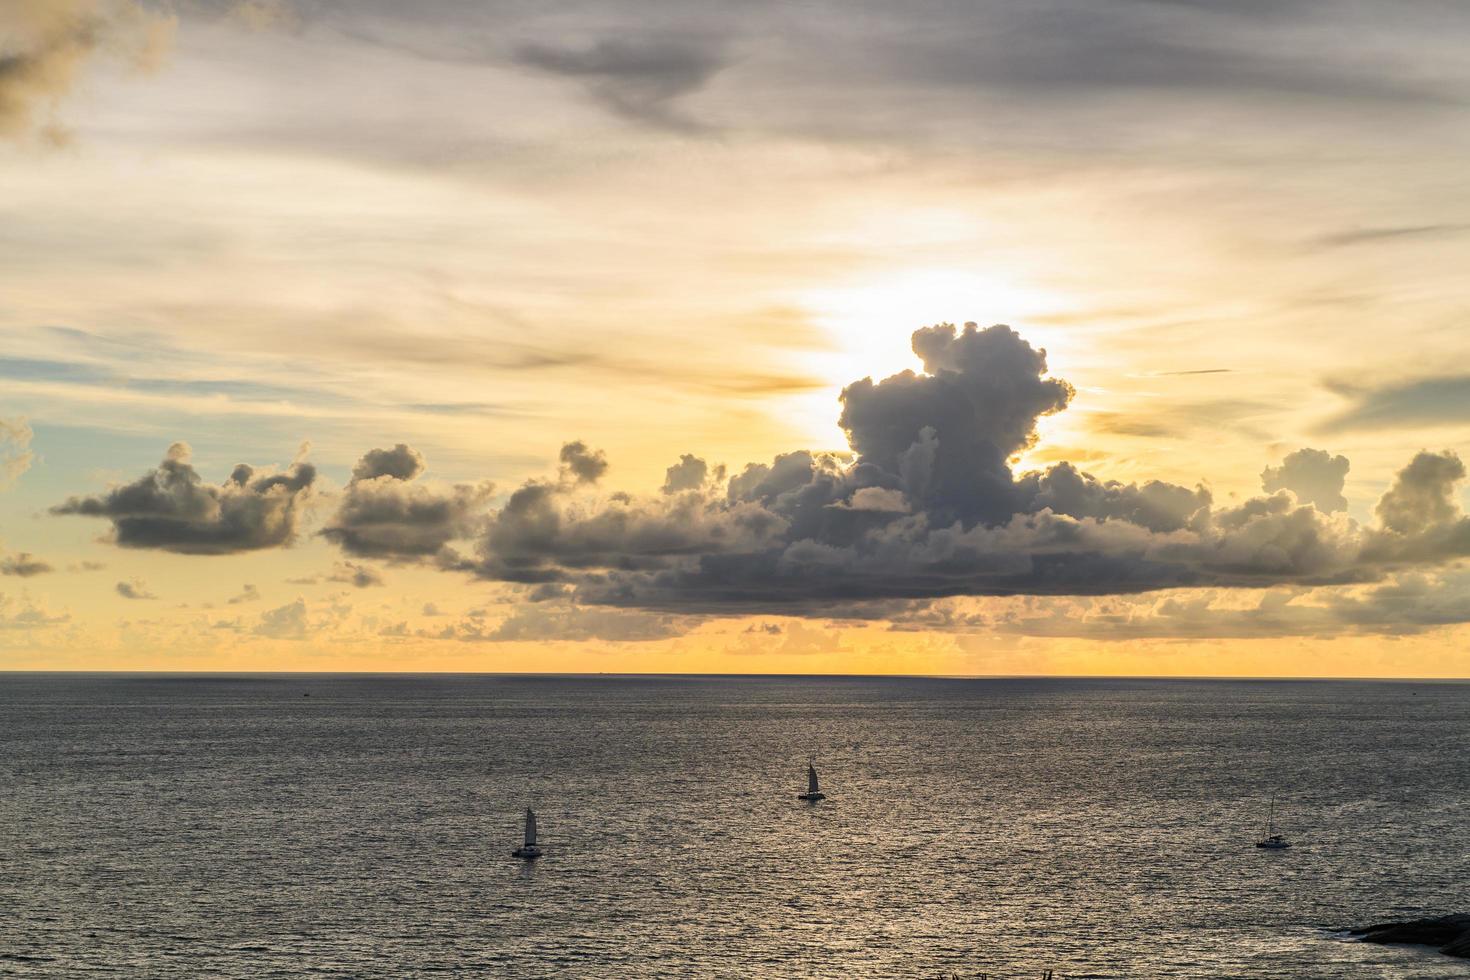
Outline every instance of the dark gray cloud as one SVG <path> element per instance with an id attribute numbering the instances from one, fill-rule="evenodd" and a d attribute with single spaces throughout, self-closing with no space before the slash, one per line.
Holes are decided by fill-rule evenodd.
<path id="1" fill-rule="evenodd" d="M 542 585 L 579 603 L 695 613 L 777 612 L 830 616 L 833 609 L 953 596 L 1107 596 L 1180 588 L 1310 587 L 1374 582 L 1404 566 L 1470 555 L 1470 525 L 1454 505 L 1453 488 L 1465 474 L 1453 457 L 1424 455 L 1407 466 L 1379 506 L 1380 527 L 1364 527 L 1339 512 L 1346 459 L 1312 451 L 1297 452 L 1264 475 L 1270 493 L 1220 507 L 1207 489 L 1154 480 L 1135 483 L 1101 480 L 1067 463 L 1016 475 L 1010 459 L 1033 442 L 1037 419 L 1065 408 L 1074 393 L 1066 383 L 1047 376 L 1045 357 L 1008 328 L 944 327 L 916 331 L 913 344 L 926 369 L 852 384 L 841 395 L 851 454 L 792 452 L 745 468 L 725 481 L 647 497 L 603 492 L 565 479 L 522 485 L 490 520 L 473 556 L 445 564 L 492 579 Z M 679 487 L 692 483 L 699 466 L 684 460 L 670 471 Z"/>
<path id="2" fill-rule="evenodd" d="M 387 476 L 401 481 L 413 480 L 424 472 L 426 465 L 423 457 L 418 451 L 402 442 L 391 449 L 374 449 L 365 454 L 353 469 L 352 480 L 357 481 L 369 480 Z"/>
<path id="3" fill-rule="evenodd" d="M 315 468 L 307 462 L 296 462 L 282 472 L 257 471 L 247 464 L 238 464 L 224 484 L 206 484 L 189 462 L 191 451 L 186 443 L 174 443 L 157 469 L 131 483 L 115 486 L 105 494 L 72 498 L 50 509 L 52 514 L 100 517 L 111 521 L 114 543 L 125 548 L 154 549 L 185 554 L 218 555 L 285 546 L 295 541 L 299 521 L 317 477 Z"/>
<path id="4" fill-rule="evenodd" d="M 158 598 L 140 581 L 134 580 L 132 581 L 119 581 L 115 586 L 116 593 L 126 599 L 135 600 L 149 600 Z"/>
<path id="5" fill-rule="evenodd" d="M 353 556 L 396 561 L 429 560 L 439 555 L 453 540 L 473 536 L 482 518 L 482 509 L 494 488 L 489 483 L 436 488 L 416 482 L 427 467 L 421 454 L 403 443 L 391 449 L 374 449 L 362 457 L 340 499 L 337 510 L 321 534 Z"/>
<path id="6" fill-rule="evenodd" d="M 48 573 L 54 570 L 50 564 L 37 558 L 28 552 L 22 552 L 11 555 L 0 557 L 0 575 L 8 576 L 27 577 Z"/>
<path id="7" fill-rule="evenodd" d="M 961 333 L 951 325 L 923 328 L 913 334 L 913 349 L 923 362 L 926 375 L 907 371 L 875 383 L 869 377 L 846 387 L 840 395 L 843 407 L 839 422 L 868 472 L 898 477 L 898 485 L 914 503 L 943 520 L 992 520 L 1009 516 L 1010 457 L 1034 444 L 1037 419 L 1065 409 L 1075 392 L 1065 381 L 1046 377 L 1046 351 L 1034 349 L 1008 327 L 998 325 L 982 331 L 969 323 Z"/>
<path id="8" fill-rule="evenodd" d="M 1330 383 L 1328 387 L 1351 399 L 1354 404 L 1317 428 L 1320 433 L 1328 434 L 1359 430 L 1386 429 L 1416 426 L 1461 425 L 1470 422 L 1470 373 L 1416 379 L 1369 388 L 1337 383 Z"/>
<path id="9" fill-rule="evenodd" d="M 718 48 L 687 39 L 649 39 L 604 39 L 582 48 L 557 47 L 541 44 L 526 44 L 514 51 L 515 60 L 522 65 L 579 81 L 596 101 L 619 116 L 641 123 L 681 130 L 700 129 L 700 123 L 678 110 L 677 100 L 702 88 L 726 63 Z"/>
<path id="10" fill-rule="evenodd" d="M 1268 493 L 1289 489 L 1300 501 L 1312 504 L 1325 513 L 1345 510 L 1348 506 L 1343 490 L 1350 463 L 1343 455 L 1334 456 L 1322 450 L 1304 448 L 1287 455 L 1279 467 L 1266 467 L 1261 476 L 1263 489 Z"/>
<path id="11" fill-rule="evenodd" d="M 580 484 L 596 484 L 606 472 L 609 464 L 603 451 L 590 449 L 584 442 L 579 440 L 562 445 L 559 456 L 563 471 L 563 479 Z"/>

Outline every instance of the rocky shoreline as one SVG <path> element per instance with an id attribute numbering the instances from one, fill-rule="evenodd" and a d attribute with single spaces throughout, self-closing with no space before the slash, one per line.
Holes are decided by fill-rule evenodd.
<path id="1" fill-rule="evenodd" d="M 1409 944 L 1437 946 L 1440 952 L 1450 956 L 1470 958 L 1470 914 L 1457 914 L 1438 917 L 1384 923 L 1348 930 L 1351 934 L 1366 942 L 1381 944 Z"/>

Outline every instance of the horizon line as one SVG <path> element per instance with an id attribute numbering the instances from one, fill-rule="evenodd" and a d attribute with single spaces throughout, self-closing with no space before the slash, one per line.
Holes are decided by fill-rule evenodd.
<path id="1" fill-rule="evenodd" d="M 1470 683 L 1470 676 L 1423 676 L 1257 675 L 1080 674 L 936 674 L 719 672 L 507 671 L 435 670 L 270 670 L 86 669 L 2 668 L 0 675 L 59 675 L 243 677 L 304 676 L 328 677 L 471 677 L 613 679 L 890 679 L 971 681 L 976 680 L 1099 680 L 1330 682 L 1422 683 Z"/>

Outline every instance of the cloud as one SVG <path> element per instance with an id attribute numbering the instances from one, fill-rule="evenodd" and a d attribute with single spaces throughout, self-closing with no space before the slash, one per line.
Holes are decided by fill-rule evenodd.
<path id="1" fill-rule="evenodd" d="M 239 594 L 231 597 L 227 600 L 228 604 L 238 604 L 259 601 L 261 596 L 257 588 L 252 584 L 245 584 Z"/>
<path id="2" fill-rule="evenodd" d="M 398 561 L 426 560 L 439 555 L 451 541 L 473 535 L 481 523 L 483 508 L 494 488 L 489 482 L 473 485 L 461 484 L 443 490 L 416 483 L 427 467 L 421 454 L 403 443 L 390 450 L 374 449 L 358 462 L 331 521 L 320 533 L 352 556 Z"/>
<path id="3" fill-rule="evenodd" d="M 351 562 L 337 562 L 334 571 L 328 580 L 350 584 L 357 588 L 366 588 L 376 586 L 382 586 L 386 584 L 381 572 L 369 566 Z"/>
<path id="4" fill-rule="evenodd" d="M 916 331 L 913 344 L 926 369 L 852 384 L 842 391 L 842 421 L 852 453 L 791 452 L 741 470 L 720 484 L 644 497 L 571 482 L 528 481 L 490 519 L 473 555 L 445 564 L 490 579 L 540 585 L 578 603 L 690 614 L 775 613 L 827 616 L 835 606 L 875 608 L 885 602 L 964 596 L 1108 596 L 1176 589 L 1348 586 L 1378 581 L 1407 567 L 1470 555 L 1470 526 L 1453 505 L 1453 487 L 1465 474 L 1453 456 L 1425 454 L 1407 466 L 1379 505 L 1380 525 L 1364 527 L 1341 512 L 1346 459 L 1302 450 L 1263 474 L 1271 493 L 1219 506 L 1207 489 L 1154 480 L 1131 483 L 1099 479 L 1066 462 L 1018 475 L 1011 467 L 1016 454 L 1034 444 L 1038 419 L 1066 408 L 1073 396 L 1071 385 L 1048 376 L 1045 355 L 1004 326 L 958 330 L 948 325 Z M 682 458 L 670 473 L 697 471 Z"/>
<path id="5" fill-rule="evenodd" d="M 1006 516 L 1005 488 L 1011 483 L 1008 459 L 1035 443 L 1037 419 L 1064 410 L 1075 392 L 1065 381 L 1046 377 L 1046 351 L 1033 348 L 1008 327 L 999 324 L 982 331 L 969 323 L 960 334 L 950 325 L 922 328 L 913 334 L 913 349 L 923 362 L 926 375 L 906 371 L 875 384 L 870 377 L 850 385 L 841 392 L 843 408 L 839 421 L 863 466 L 899 477 L 900 487 L 916 505 L 952 520 L 974 521 Z"/>
<path id="6" fill-rule="evenodd" d="M 157 596 L 149 591 L 144 583 L 138 580 L 131 581 L 120 581 L 114 586 L 117 594 L 128 600 L 148 600 L 157 599 Z"/>
<path id="7" fill-rule="evenodd" d="M 524 44 L 513 53 L 519 64 L 555 75 L 578 80 L 595 100 L 617 115 L 639 123 L 676 130 L 697 130 L 701 124 L 678 111 L 677 100 L 700 89 L 726 64 L 717 48 L 687 40 L 661 39 L 603 39 L 583 48 L 557 47 L 539 44 Z"/>
<path id="8" fill-rule="evenodd" d="M 1346 634 L 1405 636 L 1444 626 L 1470 622 L 1470 572 L 1460 569 L 1442 573 L 1405 572 L 1371 585 L 1314 589 L 1291 587 L 1246 592 L 1208 589 L 1163 592 L 1142 596 L 1075 597 L 1027 597 L 983 600 L 955 599 L 912 604 L 906 609 L 889 611 L 892 629 L 999 634 L 1115 641 L 1142 639 L 1250 639 L 1292 635 L 1328 637 Z"/>
<path id="9" fill-rule="evenodd" d="M 1470 375 L 1461 374 L 1422 378 L 1389 384 L 1375 388 L 1360 388 L 1344 384 L 1329 384 L 1330 388 L 1352 399 L 1353 405 L 1317 427 L 1318 433 L 1329 434 L 1359 430 L 1389 429 L 1416 426 L 1460 425 L 1470 422 Z"/>
<path id="10" fill-rule="evenodd" d="M 725 469 L 722 465 L 711 470 L 706 461 L 691 454 L 683 454 L 678 463 L 667 468 L 665 480 L 661 489 L 664 494 L 671 494 L 701 489 L 711 480 L 717 483 L 722 482 L 725 476 Z"/>
<path id="11" fill-rule="evenodd" d="M 9 489 L 29 469 L 34 460 L 34 453 L 29 449 L 33 433 L 25 418 L 10 420 L 0 418 L 0 490 Z"/>
<path id="12" fill-rule="evenodd" d="M 518 607 L 495 627 L 488 630 L 478 619 L 468 619 L 446 629 L 438 635 L 473 642 L 645 642 L 671 638 L 685 631 L 674 617 L 640 612 L 549 603 L 538 603 Z"/>
<path id="13" fill-rule="evenodd" d="M 1287 455 L 1279 467 L 1266 467 L 1261 476 L 1263 490 L 1270 494 L 1280 490 L 1290 490 L 1301 501 L 1312 504 L 1325 514 L 1345 510 L 1348 505 L 1343 490 L 1350 465 L 1348 459 L 1342 455 L 1334 456 L 1322 450 L 1304 448 Z"/>
<path id="14" fill-rule="evenodd" d="M 219 555 L 286 546 L 296 539 L 300 517 L 316 480 L 316 470 L 310 463 L 296 462 L 281 473 L 258 472 L 246 464 L 238 464 L 223 485 L 205 484 L 189 461 L 192 452 L 186 443 L 174 443 L 160 466 L 132 483 L 116 486 L 103 495 L 72 498 L 50 509 L 52 514 L 103 517 L 112 523 L 114 543 L 123 548 L 154 549 L 184 554 Z"/>
<path id="15" fill-rule="evenodd" d="M 0 631 L 26 631 L 46 628 L 70 622 L 70 614 L 53 614 L 33 604 L 29 598 L 16 598 L 0 592 Z"/>
<path id="16" fill-rule="evenodd" d="M 1240 35 L 1136 4 L 1051 5 L 1043 7 L 1018 3 L 986 8 L 991 30 L 980 31 L 978 23 L 924 45 L 889 43 L 878 48 L 889 57 L 888 71 L 941 86 L 1005 91 L 1017 98 L 1079 98 L 1107 92 L 1157 90 L 1192 93 L 1196 100 L 1213 93 L 1238 98 L 1265 94 L 1293 100 L 1441 104 L 1451 100 L 1440 87 L 1420 84 L 1364 56 L 1357 65 L 1323 50 L 1310 51 L 1298 46 L 1278 51 L 1261 39 L 1240 39 Z"/>
<path id="17" fill-rule="evenodd" d="M 559 453 L 564 480 L 580 484 L 596 484 L 605 474 L 609 466 L 604 451 L 591 449 L 581 440 L 564 444 Z"/>
<path id="18" fill-rule="evenodd" d="M 285 605 L 262 613 L 259 621 L 252 632 L 256 635 L 280 639 L 297 639 L 305 637 L 308 629 L 307 608 L 303 599 L 299 598 Z"/>
<path id="19" fill-rule="evenodd" d="M 1323 235 L 1313 240 L 1312 244 L 1322 247 L 1332 248 L 1374 243 L 1384 243 L 1452 237 L 1470 232 L 1470 224 L 1460 223 L 1430 224 L 1360 228 Z"/>
<path id="20" fill-rule="evenodd" d="M 1259 433 L 1250 420 L 1274 409 L 1273 405 L 1239 399 L 1212 399 L 1200 401 L 1151 406 L 1147 416 L 1099 411 L 1088 416 L 1089 427 L 1095 432 L 1144 438 L 1188 438 L 1201 430 L 1216 432 L 1225 427 L 1251 436 Z M 1222 372 L 1210 371 L 1201 373 L 1213 374 Z"/>
<path id="21" fill-rule="evenodd" d="M 64 138 L 64 132 L 53 117 L 56 107 L 75 88 L 89 62 L 101 54 L 120 60 L 134 70 L 149 71 L 158 65 L 171 42 L 177 19 L 128 0 L 11 0 L 0 8 L 0 136 L 19 136 L 35 131 L 54 142 Z"/>
<path id="22" fill-rule="evenodd" d="M 423 473 L 426 468 L 424 458 L 418 451 L 402 442 L 391 449 L 374 449 L 365 454 L 354 467 L 352 481 L 363 481 L 386 477 L 402 481 L 410 481 Z"/>
<path id="23" fill-rule="evenodd" d="M 0 575 L 8 576 L 29 577 L 54 571 L 52 566 L 27 552 L 21 552 L 11 555 L 0 557 Z"/>
<path id="24" fill-rule="evenodd" d="M 1434 453 L 1422 451 L 1397 476 L 1394 483 L 1378 502 L 1376 513 L 1385 529 L 1403 535 L 1419 534 L 1431 528 L 1451 524 L 1460 514 L 1454 498 L 1455 487 L 1466 477 L 1466 469 L 1461 460 L 1452 452 Z"/>
<path id="25" fill-rule="evenodd" d="M 294 29 L 300 25 L 300 17 L 292 2 L 288 0 L 240 0 L 231 6 L 227 14 L 229 20 L 253 31 L 281 30 Z"/>

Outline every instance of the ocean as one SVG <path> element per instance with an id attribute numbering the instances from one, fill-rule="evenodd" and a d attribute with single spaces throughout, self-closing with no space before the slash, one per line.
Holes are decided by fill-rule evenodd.
<path id="1" fill-rule="evenodd" d="M 736 677 L 1 674 L 0 679 L 0 975 L 27 977 L 650 977 L 1037 978 L 1337 978 L 1467 977 L 1470 965 L 1424 949 L 1351 943 L 1334 929 L 1395 917 L 1470 910 L 1470 683 Z M 525 806 L 536 808 L 545 856 L 532 864 L 513 859 Z M 1274 792 L 1278 827 L 1296 846 L 1280 853 L 1255 849 Z M 801 803 L 808 760 L 820 770 L 826 801 Z"/>

